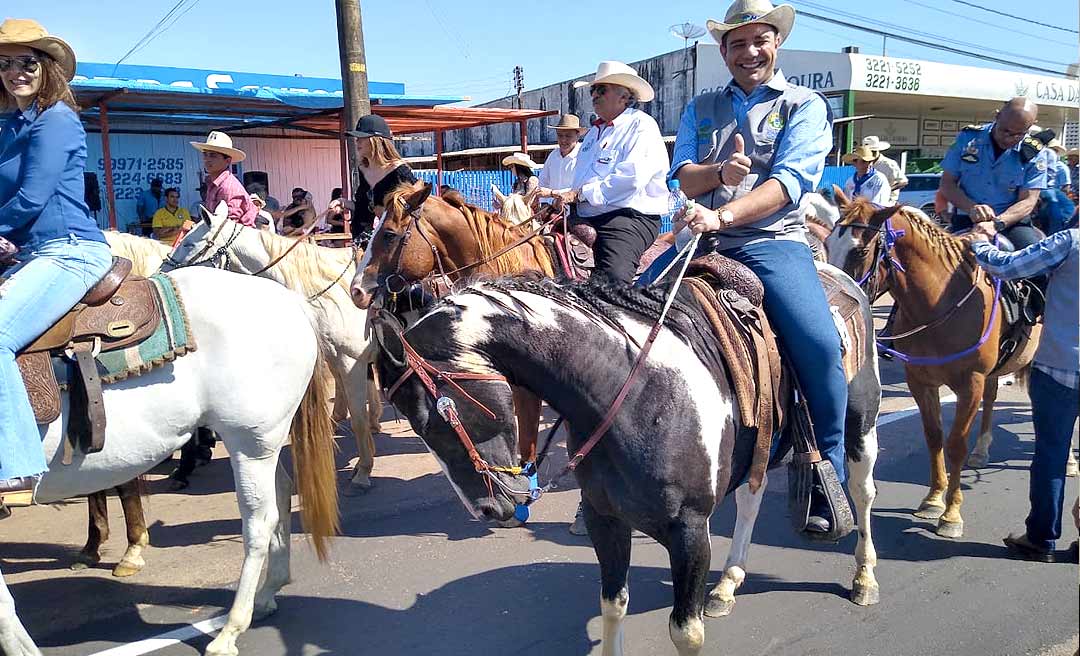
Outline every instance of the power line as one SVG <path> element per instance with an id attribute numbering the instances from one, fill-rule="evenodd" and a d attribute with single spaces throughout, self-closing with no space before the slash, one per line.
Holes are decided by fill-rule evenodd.
<path id="1" fill-rule="evenodd" d="M 905 0 L 905 1 L 918 6 L 952 16 L 997 29 L 1023 35 L 1057 44 L 1068 46 L 1075 46 L 1075 43 L 1059 41 L 1042 35 L 1026 32 L 1013 28 L 982 20 L 963 14 L 942 9 L 938 7 L 915 0 Z"/>
<path id="2" fill-rule="evenodd" d="M 882 29 L 906 32 L 914 38 L 921 37 L 926 37 L 956 46 L 958 48 L 971 49 L 961 52 L 965 54 L 980 51 L 1024 59 L 1045 64 L 1053 64 L 1057 66 L 1066 66 L 1065 62 L 1059 62 L 1054 59 L 1045 59 L 1024 54 L 990 48 L 980 43 L 971 43 L 954 39 L 919 29 L 914 29 L 868 17 L 839 10 L 807 0 L 793 0 L 800 4 L 806 4 L 810 8 L 831 13 L 849 18 L 855 21 L 876 25 Z M 891 31 L 886 31 L 885 37 L 900 38 Z M 862 25 L 852 24 L 857 29 L 865 29 Z M 1016 66 L 1025 66 L 1017 63 L 1009 63 Z M 1060 76 L 1065 73 L 1054 71 Z"/>
<path id="3" fill-rule="evenodd" d="M 1065 32 L 1075 34 L 1080 34 L 1077 30 L 1062 27 L 1033 20 L 986 7 L 975 3 L 964 0 L 951 0 L 959 4 L 967 6 L 991 13 L 1006 17 Z"/>
<path id="4" fill-rule="evenodd" d="M 178 0 L 174 6 L 145 34 L 114 64 L 114 75 L 116 67 L 132 54 L 141 46 L 148 42 L 152 36 L 169 18 L 173 16 L 178 9 L 189 0 Z"/>

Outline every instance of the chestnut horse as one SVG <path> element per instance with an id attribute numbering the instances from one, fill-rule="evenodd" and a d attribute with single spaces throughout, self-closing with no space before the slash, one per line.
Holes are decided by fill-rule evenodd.
<path id="1" fill-rule="evenodd" d="M 972 467 L 984 466 L 992 436 L 992 411 L 998 388 L 997 377 L 1020 371 L 1032 360 L 1039 333 L 1033 331 L 1026 343 L 999 367 L 999 346 L 1011 329 L 1004 321 L 994 282 L 978 267 L 964 239 L 949 235 L 917 208 L 897 206 L 879 209 L 861 197 L 850 201 L 841 193 L 837 197 L 843 216 L 826 243 L 830 262 L 858 281 L 877 266 L 885 270 L 884 280 L 898 307 L 892 331 L 898 337 L 887 345 L 901 353 L 896 357 L 904 362 L 907 383 L 920 411 L 930 458 L 930 489 L 914 516 L 939 520 L 937 534 L 957 539 L 962 533 L 960 477 L 968 451 L 968 435 L 981 399 L 983 410 L 979 439 L 968 463 Z M 955 417 L 946 442 L 943 437 L 939 387 L 947 386 L 957 395 Z"/>
<path id="2" fill-rule="evenodd" d="M 496 277 L 537 271 L 548 277 L 555 277 L 555 266 L 551 254 L 541 236 L 528 237 L 533 231 L 532 220 L 514 225 L 489 212 L 467 204 L 459 194 L 451 193 L 444 197 L 431 196 L 432 187 L 422 181 L 411 185 L 401 185 L 387 197 L 385 215 L 356 269 L 351 288 L 353 302 L 362 309 L 370 307 L 376 293 L 382 287 L 389 293 L 400 292 L 413 283 L 432 280 L 437 284 L 451 285 L 463 278 Z M 535 460 L 541 400 L 523 388 L 513 387 L 513 395 L 518 423 L 520 455 L 525 462 Z"/>

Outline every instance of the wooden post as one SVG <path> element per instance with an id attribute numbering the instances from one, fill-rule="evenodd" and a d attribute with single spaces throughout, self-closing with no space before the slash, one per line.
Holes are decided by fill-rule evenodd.
<path id="1" fill-rule="evenodd" d="M 345 112 L 344 108 L 339 118 L 340 146 L 341 173 L 342 201 L 351 198 L 351 186 L 350 163 L 348 148 L 348 142 L 350 138 L 346 133 L 347 128 L 346 123 Z M 351 235 L 351 219 L 345 219 L 343 225 L 343 232 L 348 235 Z"/>
<path id="2" fill-rule="evenodd" d="M 343 117 L 348 130 L 353 128 L 360 117 L 371 113 L 362 25 L 360 0 L 335 0 L 337 18 L 339 51 L 343 88 Z M 356 146 L 352 140 L 347 140 L 346 145 L 349 162 L 354 164 L 357 160 Z M 350 167 L 350 175 L 357 171 L 354 167 Z"/>
<path id="3" fill-rule="evenodd" d="M 118 230 L 117 218 L 115 204 L 115 193 L 111 161 L 111 152 L 109 136 L 109 123 L 106 103 L 103 101 L 98 103 L 101 121 L 101 134 L 104 165 L 104 173 L 108 206 L 108 212 L 109 226 L 111 230 Z"/>
<path id="4" fill-rule="evenodd" d="M 521 149 L 526 155 L 528 154 L 527 145 L 527 122 L 528 121 L 524 120 L 519 121 L 520 135 Z"/>
<path id="5" fill-rule="evenodd" d="M 437 177 L 436 175 L 437 186 L 436 193 L 438 193 L 442 186 L 443 160 L 443 130 L 435 130 L 436 161 L 437 167 Z"/>

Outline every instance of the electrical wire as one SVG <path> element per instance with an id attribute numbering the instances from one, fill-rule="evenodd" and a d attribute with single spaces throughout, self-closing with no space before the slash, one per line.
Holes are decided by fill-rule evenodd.
<path id="1" fill-rule="evenodd" d="M 994 14 L 1056 30 L 1074 34 L 1080 34 L 1077 30 L 1071 29 L 1037 21 L 1027 18 L 1007 13 L 1002 11 L 989 8 L 975 3 L 964 0 L 951 0 L 955 3 L 974 8 Z"/>
<path id="2" fill-rule="evenodd" d="M 905 2 L 928 9 L 1000 30 L 1006 31 L 1066 46 L 1074 47 L 1078 45 L 1074 42 L 1066 42 L 1050 38 L 1046 36 L 1023 31 L 1013 28 L 982 20 L 963 14 L 946 10 L 935 6 L 914 0 L 904 0 Z"/>
<path id="3" fill-rule="evenodd" d="M 167 13 L 122 56 L 114 65 L 113 75 L 117 74 L 115 69 L 130 56 L 149 45 L 155 38 L 169 29 L 185 14 L 199 2 L 199 0 L 178 0 Z M 181 7 L 190 2 L 188 6 L 181 11 Z"/>

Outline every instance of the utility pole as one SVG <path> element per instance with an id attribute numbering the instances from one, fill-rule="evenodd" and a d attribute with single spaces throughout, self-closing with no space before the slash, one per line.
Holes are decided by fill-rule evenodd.
<path id="1" fill-rule="evenodd" d="M 335 0 L 337 18 L 339 51 L 343 88 L 343 121 L 345 129 L 353 130 L 359 118 L 371 112 L 362 26 L 360 0 Z M 357 155 L 355 141 L 347 138 L 346 143 L 352 189 L 357 187 Z"/>
<path id="2" fill-rule="evenodd" d="M 519 66 L 516 66 L 513 70 L 514 78 L 514 84 L 517 96 L 517 108 L 522 110 L 523 106 L 522 94 L 524 87 L 523 67 Z"/>

